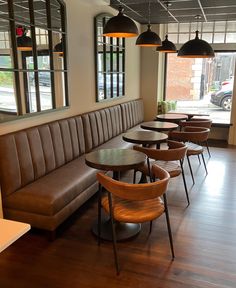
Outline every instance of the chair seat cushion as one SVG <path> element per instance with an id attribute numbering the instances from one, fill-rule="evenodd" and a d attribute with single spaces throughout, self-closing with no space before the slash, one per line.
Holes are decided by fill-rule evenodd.
<path id="1" fill-rule="evenodd" d="M 202 153 L 203 153 L 203 148 L 202 146 L 191 142 L 186 142 L 188 143 L 184 143 L 186 144 L 188 148 L 187 149 L 187 154 L 188 156 L 193 155 L 198 155 Z"/>
<path id="2" fill-rule="evenodd" d="M 182 173 L 181 168 L 177 161 L 150 161 L 150 168 L 154 163 L 156 164 L 160 167 L 167 171 L 170 175 L 171 179 L 172 178 L 179 176 Z M 145 165 L 140 166 L 138 170 L 139 171 L 146 175 L 149 175 L 148 169 L 148 165 L 147 164 L 143 164 Z"/>
<path id="3" fill-rule="evenodd" d="M 163 202 L 160 197 L 143 201 L 134 201 L 124 200 L 117 197 L 113 197 L 113 211 L 114 219 L 120 222 L 133 223 L 141 223 L 150 221 L 155 219 L 162 215 L 164 211 L 164 206 Z M 105 211 L 109 214 L 109 205 L 108 198 L 106 195 L 102 200 L 102 205 Z"/>

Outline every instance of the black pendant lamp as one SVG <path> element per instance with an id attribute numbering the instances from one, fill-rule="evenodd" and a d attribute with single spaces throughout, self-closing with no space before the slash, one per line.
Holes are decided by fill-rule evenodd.
<path id="1" fill-rule="evenodd" d="M 215 57 L 214 51 L 208 42 L 205 41 L 199 38 L 198 33 L 199 35 L 199 31 L 196 31 L 196 35 L 195 39 L 191 40 L 190 40 L 183 45 L 179 51 L 177 56 L 179 57 L 186 58 L 211 58 Z"/>
<path id="2" fill-rule="evenodd" d="M 22 27 L 17 27 L 16 31 L 16 35 L 18 36 L 16 40 L 17 42 L 17 50 L 22 51 L 31 51 L 32 49 L 32 39 L 28 36 L 26 36 L 27 31 L 28 30 Z"/>
<path id="3" fill-rule="evenodd" d="M 163 41 L 162 42 L 162 46 L 156 48 L 156 51 L 166 53 L 176 53 L 177 51 L 176 47 L 174 43 L 168 40 L 168 22 L 167 24 L 165 40 Z M 166 1 L 165 4 L 166 4 L 167 18 L 168 20 L 169 12 L 169 6 L 172 4 L 168 2 L 170 1 Z"/>
<path id="4" fill-rule="evenodd" d="M 136 41 L 136 45 L 138 46 L 145 47 L 157 47 L 162 45 L 161 39 L 160 38 L 156 33 L 151 30 L 150 19 L 150 0 L 149 0 L 148 7 L 148 20 L 147 31 L 144 32 L 139 35 Z"/>
<path id="5" fill-rule="evenodd" d="M 103 36 L 114 37 L 123 37 L 127 38 L 130 37 L 134 37 L 138 35 L 138 29 L 136 25 L 133 20 L 123 14 L 124 8 L 120 5 L 118 15 L 113 17 L 108 20 L 103 30 Z"/>
<path id="6" fill-rule="evenodd" d="M 177 51 L 176 47 L 174 43 L 168 40 L 168 34 L 167 36 L 166 34 L 165 39 L 166 40 L 162 41 L 162 46 L 156 48 L 156 51 L 160 52 L 169 53 L 176 53 Z"/>
<path id="7" fill-rule="evenodd" d="M 59 55 L 59 56 L 63 56 L 63 51 L 64 53 L 63 49 L 62 38 L 61 41 L 57 44 L 55 45 L 54 50 L 53 52 Z"/>

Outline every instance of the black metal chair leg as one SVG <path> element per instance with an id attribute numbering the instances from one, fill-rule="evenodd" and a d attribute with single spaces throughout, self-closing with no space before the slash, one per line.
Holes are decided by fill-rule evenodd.
<path id="1" fill-rule="evenodd" d="M 209 151 L 208 141 L 206 141 L 206 145 L 209 157 L 210 159 L 211 155 L 210 150 Z"/>
<path id="2" fill-rule="evenodd" d="M 201 153 L 202 158 L 205 170 L 206 172 L 206 176 L 208 173 L 205 161 L 203 153 Z"/>
<path id="3" fill-rule="evenodd" d="M 195 182 L 192 169 L 189 158 L 189 156 L 187 156 L 188 165 L 190 170 L 191 175 L 193 183 L 194 186 Z"/>
<path id="4" fill-rule="evenodd" d="M 172 260 L 174 260 L 175 256 L 174 250 L 173 241 L 172 235 L 170 222 L 169 217 L 168 208 L 166 194 L 163 194 L 163 195 L 165 210 L 166 219 L 168 232 L 170 245 L 171 249 L 172 256 Z"/>
<path id="5" fill-rule="evenodd" d="M 137 183 L 136 182 L 136 172 L 138 171 L 134 170 L 133 179 L 133 184 Z"/>
<path id="6" fill-rule="evenodd" d="M 114 256 L 116 269 L 117 275 L 119 275 L 120 271 L 118 259 L 117 250 L 117 246 L 116 235 L 114 223 L 113 215 L 112 198 L 110 193 L 108 193 L 109 204 L 110 216 L 111 225 L 112 231 L 113 247 Z"/>
<path id="7" fill-rule="evenodd" d="M 197 155 L 198 157 L 199 163 L 201 166 L 201 162 L 200 157 L 201 156 Z"/>
<path id="8" fill-rule="evenodd" d="M 150 182 L 152 182 L 152 173 L 151 172 L 150 161 L 148 157 L 147 159 L 148 173 L 149 174 Z"/>
<path id="9" fill-rule="evenodd" d="M 150 221 L 149 232 L 150 235 L 152 231 L 152 221 Z"/>
<path id="10" fill-rule="evenodd" d="M 182 172 L 182 176 L 185 190 L 187 200 L 188 204 L 189 207 L 190 203 L 188 192 L 187 186 L 186 182 L 185 175 L 183 167 L 183 163 L 180 159 L 180 163 Z"/>

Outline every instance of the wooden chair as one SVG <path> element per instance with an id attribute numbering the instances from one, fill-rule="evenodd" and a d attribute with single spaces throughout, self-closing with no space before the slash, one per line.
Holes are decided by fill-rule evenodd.
<path id="1" fill-rule="evenodd" d="M 172 256 L 172 260 L 175 257 L 174 252 L 172 236 L 169 218 L 166 195 L 165 195 L 170 177 L 168 173 L 163 169 L 153 164 L 152 171 L 154 178 L 158 180 L 151 183 L 139 184 L 129 184 L 115 180 L 102 173 L 97 173 L 97 178 L 100 184 L 99 194 L 103 186 L 108 191 L 108 195 L 99 200 L 99 211 L 103 207 L 105 211 L 109 214 L 111 221 L 113 241 L 113 248 L 117 275 L 120 271 L 117 253 L 116 235 L 114 221 L 133 223 L 139 223 L 150 222 L 150 233 L 151 231 L 152 221 L 165 213 Z M 100 227 L 98 228 L 98 242 L 100 245 Z M 101 220 L 101 213 L 99 213 L 99 218 L 98 225 L 100 226 Z M 163 200 L 159 197 L 163 196 Z"/>
<path id="2" fill-rule="evenodd" d="M 201 155 L 206 173 L 207 175 L 208 173 L 203 153 L 204 149 L 200 144 L 205 142 L 207 141 L 210 130 L 208 128 L 200 127 L 194 127 L 186 126 L 185 128 L 184 126 L 184 131 L 171 131 L 169 135 L 169 139 L 175 140 L 183 142 L 188 146 L 186 155 L 191 175 L 193 181 L 193 185 L 195 182 L 191 165 L 189 157 L 192 156 L 197 155 L 197 156 Z"/>
<path id="3" fill-rule="evenodd" d="M 195 127 L 203 127 L 208 128 L 210 129 L 212 125 L 212 120 L 205 118 L 193 118 L 189 121 L 180 121 L 179 125 L 180 127 L 180 128 L 188 126 Z M 211 157 L 210 151 L 208 143 L 208 138 L 205 142 L 207 149 L 209 157 Z"/>
<path id="4" fill-rule="evenodd" d="M 187 186 L 186 184 L 185 175 L 183 167 L 183 163 L 187 150 L 187 146 L 183 143 L 175 141 L 167 140 L 168 149 L 158 149 L 146 148 L 139 146 L 134 146 L 133 149 L 145 153 L 147 156 L 147 162 L 144 166 L 140 167 L 139 171 L 143 173 L 144 175 L 148 175 L 152 178 L 150 166 L 150 159 L 155 160 L 151 163 L 154 163 L 160 167 L 164 169 L 169 173 L 171 178 L 178 177 L 176 176 L 182 175 L 188 205 L 190 204 Z M 135 176 L 136 172 L 135 170 L 134 179 L 135 183 Z"/>

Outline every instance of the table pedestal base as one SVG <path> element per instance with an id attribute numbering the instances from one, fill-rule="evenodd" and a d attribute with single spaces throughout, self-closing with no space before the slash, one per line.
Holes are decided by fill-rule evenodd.
<path id="1" fill-rule="evenodd" d="M 115 225 L 117 241 L 121 241 L 133 237 L 139 233 L 141 229 L 141 224 L 131 223 L 126 223 L 116 222 Z M 101 228 L 101 239 L 105 240 L 112 241 L 112 233 L 111 224 L 110 220 L 106 220 L 102 219 Z M 97 237 L 98 235 L 98 228 L 97 219 L 93 225 L 92 230 L 92 231 Z"/>

